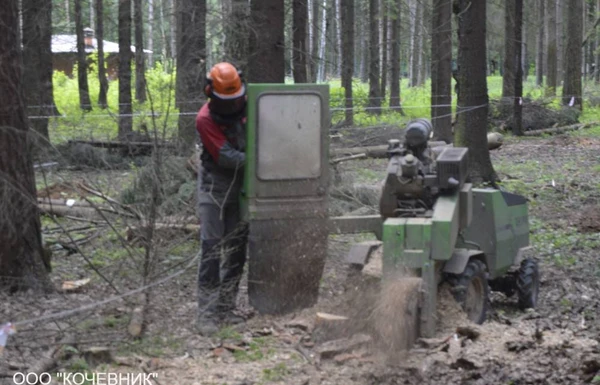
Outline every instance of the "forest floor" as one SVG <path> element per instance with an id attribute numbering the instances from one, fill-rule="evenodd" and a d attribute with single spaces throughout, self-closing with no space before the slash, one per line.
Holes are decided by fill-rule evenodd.
<path id="1" fill-rule="evenodd" d="M 311 334 L 316 312 L 339 313 L 342 306 L 347 269 L 344 258 L 353 242 L 369 238 L 365 236 L 331 236 L 318 302 L 314 307 L 284 316 L 257 315 L 248 304 L 247 285 L 244 278 L 239 298 L 239 309 L 249 320 L 243 325 L 225 328 L 211 338 L 202 337 L 194 332 L 196 272 L 194 267 L 152 289 L 145 317 L 146 328 L 143 338 L 132 338 L 127 330 L 134 304 L 126 298 L 58 319 L 22 325 L 10 339 L 0 363 L 0 384 L 13 384 L 12 375 L 18 371 L 32 371 L 45 355 L 54 354 L 53 367 L 49 372 L 82 372 L 157 373 L 155 384 L 299 384 L 571 384 L 600 383 L 600 263 L 598 259 L 600 242 L 600 138 L 583 132 L 545 138 L 507 139 L 501 148 L 492 152 L 493 163 L 506 188 L 524 195 L 530 200 L 531 243 L 542 274 L 538 308 L 524 312 L 517 309 L 516 299 L 493 292 L 487 321 L 478 327 L 479 337 L 454 336 L 456 327 L 464 326 L 464 321 L 445 320 L 433 345 L 418 344 L 407 354 L 387 354 L 374 344 L 364 343 L 346 351 L 324 352 L 322 344 L 315 342 Z M 96 238 L 80 246 L 89 262 L 76 253 L 55 252 L 52 279 L 58 288 L 65 281 L 92 277 L 91 281 L 80 290 L 43 295 L 19 294 L 0 294 L 0 322 L 25 320 L 93 303 L 114 295 L 109 282 L 124 292 L 140 285 L 119 238 L 103 226 Z M 337 170 L 349 182 L 374 186 L 382 180 L 386 166 L 384 158 L 343 162 Z M 200 246 L 193 235 L 169 240 L 165 259 L 172 273 L 198 252 Z M 126 170 L 91 173 L 70 172 L 71 178 L 85 178 L 116 187 L 130 182 L 132 177 Z M 93 352 L 93 348 L 111 348 L 109 358 Z M 89 267 L 94 267 L 108 279 L 102 280 Z M 53 225 L 44 221 L 46 231 Z M 73 221 L 64 226 L 77 226 Z"/>

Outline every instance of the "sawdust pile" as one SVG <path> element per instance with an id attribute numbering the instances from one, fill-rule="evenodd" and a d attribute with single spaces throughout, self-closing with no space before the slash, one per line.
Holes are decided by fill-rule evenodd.
<path id="1" fill-rule="evenodd" d="M 371 317 L 376 334 L 376 338 L 381 344 L 383 349 L 391 355 L 407 350 L 414 344 L 419 333 L 419 292 L 423 283 L 423 279 L 409 276 L 400 273 L 399 276 L 387 278 L 382 286 L 382 291 Z"/>

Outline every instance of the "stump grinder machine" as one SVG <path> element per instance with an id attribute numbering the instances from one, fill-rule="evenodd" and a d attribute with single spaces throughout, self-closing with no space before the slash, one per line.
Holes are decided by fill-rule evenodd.
<path id="1" fill-rule="evenodd" d="M 473 187 L 468 181 L 469 149 L 447 146 L 431 147 L 432 128 L 428 120 L 418 119 L 406 125 L 403 141 L 391 139 L 388 149 L 389 161 L 380 199 L 380 215 L 353 217 L 328 217 L 329 165 L 329 87 L 324 85 L 249 84 L 248 88 L 247 157 L 241 209 L 250 227 L 248 289 L 250 302 L 260 313 L 285 313 L 313 305 L 317 299 L 327 253 L 327 241 L 330 234 L 373 232 L 378 240 L 353 245 L 346 259 L 352 270 L 359 271 L 369 264 L 376 250 L 382 251 L 383 283 L 403 276 L 421 278 L 414 315 L 418 336 L 431 337 L 435 333 L 438 286 L 445 282 L 449 284 L 456 299 L 472 322 L 482 323 L 485 319 L 490 288 L 510 295 L 517 294 L 520 308 L 536 307 L 539 287 L 538 267 L 534 259 L 524 258 L 529 245 L 528 205 L 524 197 L 497 189 Z"/>

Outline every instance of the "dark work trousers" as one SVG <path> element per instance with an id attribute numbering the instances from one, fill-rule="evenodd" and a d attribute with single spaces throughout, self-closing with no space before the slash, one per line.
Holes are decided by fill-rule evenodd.
<path id="1" fill-rule="evenodd" d="M 199 314 L 210 317 L 220 313 L 228 312 L 234 309 L 240 280 L 242 275 L 246 259 L 247 233 L 247 226 L 240 219 L 239 207 L 237 203 L 227 204 L 222 208 L 215 203 L 200 203 L 199 208 L 199 214 L 201 222 L 201 234 L 202 252 L 198 275 L 198 296 Z"/>

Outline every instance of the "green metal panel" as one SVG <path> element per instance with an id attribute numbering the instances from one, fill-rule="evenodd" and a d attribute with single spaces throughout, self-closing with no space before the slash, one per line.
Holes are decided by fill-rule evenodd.
<path id="1" fill-rule="evenodd" d="M 440 196 L 434 206 L 434 214 L 432 220 L 432 243 L 431 247 L 433 260 L 447 260 L 451 258 L 455 246 L 459 228 L 459 218 L 458 191 L 452 195 L 446 196 Z"/>
<path id="2" fill-rule="evenodd" d="M 248 96 L 246 162 L 243 191 L 241 205 L 243 218 L 247 220 L 256 219 L 311 217 L 322 216 L 327 209 L 326 200 L 328 187 L 329 139 L 328 131 L 330 123 L 329 108 L 329 85 L 312 84 L 248 84 Z M 259 123 L 259 106 L 262 101 L 274 96 L 304 98 L 308 95 L 315 96 L 320 100 L 319 104 L 320 112 L 319 138 L 320 151 L 316 151 L 312 145 L 311 150 L 320 155 L 318 162 L 320 170 L 310 173 L 310 177 L 300 178 L 287 178 L 285 174 L 271 172 L 268 178 L 260 177 L 259 166 L 261 157 L 265 158 L 276 156 L 281 157 L 281 149 L 274 143 L 266 148 L 258 148 L 261 141 Z M 281 106 L 273 109 L 273 118 L 269 119 L 272 127 L 279 115 L 284 115 L 289 111 Z M 306 172 L 306 167 L 290 168 L 290 175 Z M 293 144 L 294 148 L 302 148 L 303 142 L 297 139 Z M 290 121 L 281 121 L 282 130 L 289 125 Z M 283 146 L 291 146 L 284 138 L 279 141 Z M 278 159 L 271 159 L 271 164 L 278 164 Z M 295 133 L 290 131 L 290 136 L 300 137 Z M 262 137 L 263 142 L 272 138 Z M 276 133 L 286 136 L 285 131 Z M 280 178 L 273 178 L 272 175 L 280 175 Z M 314 126 L 309 132 L 314 133 Z M 290 159 L 279 159 L 286 162 Z"/>
<path id="3" fill-rule="evenodd" d="M 431 233 L 432 223 L 430 219 L 424 218 L 389 218 L 384 222 L 382 239 L 383 245 L 384 271 L 391 272 L 395 269 L 400 268 L 421 269 L 425 263 L 429 261 L 430 257 Z"/>

